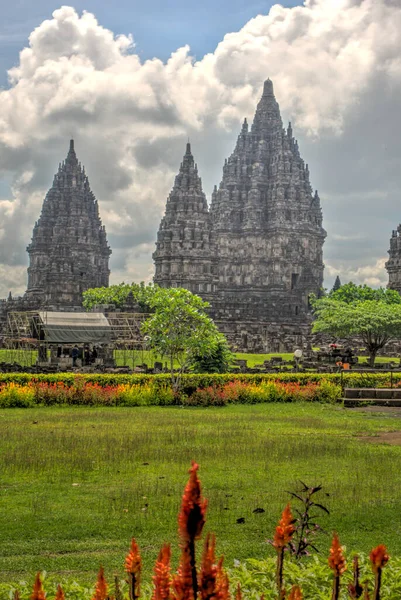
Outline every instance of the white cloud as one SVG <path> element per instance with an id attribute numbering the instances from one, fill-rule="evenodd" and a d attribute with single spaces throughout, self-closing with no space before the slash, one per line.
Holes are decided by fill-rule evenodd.
<path id="1" fill-rule="evenodd" d="M 334 281 L 335 277 L 339 274 L 342 284 L 352 282 L 359 285 L 363 285 L 365 284 L 373 287 L 386 286 L 388 280 L 385 268 L 385 263 L 388 258 L 380 258 L 373 264 L 354 268 L 348 265 L 343 264 L 338 267 L 334 267 L 330 264 L 326 264 L 327 275 Z"/>
<path id="2" fill-rule="evenodd" d="M 70 136 L 75 138 L 78 157 L 84 163 L 113 247 L 111 279 L 149 278 L 152 269 L 151 252 L 164 205 L 185 148 L 186 139 L 189 135 L 207 193 L 220 179 L 224 159 L 232 150 L 241 119 L 252 116 L 264 79 L 271 76 L 284 116 L 292 118 L 303 158 L 311 165 L 312 181 L 318 184 L 324 200 L 325 226 L 329 233 L 327 261 L 344 276 L 349 268 L 356 273 L 367 261 L 377 267 L 377 272 L 357 275 L 385 284 L 385 273 L 377 261 L 387 249 L 389 234 L 399 220 L 399 170 L 401 159 L 401 137 L 398 100 L 401 90 L 401 5 L 393 0 L 307 0 L 304 6 L 287 9 L 275 4 L 268 15 L 258 15 L 237 32 L 227 34 L 214 52 L 195 62 L 188 46 L 178 49 L 165 64 L 156 58 L 142 63 L 136 53 L 132 37 L 116 35 L 101 26 L 89 12 L 78 15 L 74 9 L 64 5 L 33 31 L 17 66 L 9 71 L 10 89 L 0 91 L 0 173 L 13 179 L 13 195 L 0 202 L 0 263 L 5 274 L 0 292 L 5 295 L 15 273 L 15 288 L 23 292 L 22 274 L 32 227 L 59 161 L 65 157 Z M 338 251 L 348 247 L 348 259 L 344 262 Z"/>

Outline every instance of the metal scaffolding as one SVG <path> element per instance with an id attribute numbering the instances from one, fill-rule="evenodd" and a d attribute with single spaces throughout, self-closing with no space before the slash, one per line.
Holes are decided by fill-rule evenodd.
<path id="1" fill-rule="evenodd" d="M 70 341 L 63 342 L 63 326 L 58 330 L 56 325 L 52 325 L 51 335 L 49 334 L 48 317 L 55 314 L 51 311 L 27 311 L 23 312 L 8 312 L 6 334 L 2 341 L 3 349 L 0 354 L 0 363 L 17 364 L 23 367 L 31 367 L 49 364 L 57 364 L 58 348 L 63 345 L 63 356 L 75 344 Z M 115 365 L 133 368 L 144 363 L 149 355 L 146 351 L 146 341 L 141 332 L 141 325 L 150 315 L 141 313 L 110 312 L 104 315 L 110 328 L 108 342 L 98 344 L 103 354 L 113 361 Z M 88 334 L 88 329 L 84 324 L 80 330 L 79 317 L 86 315 L 90 318 L 91 313 L 76 313 L 78 326 L 74 326 L 74 331 L 77 336 Z M 57 313 L 62 321 L 63 313 Z M 55 338 L 61 341 L 55 342 Z"/>

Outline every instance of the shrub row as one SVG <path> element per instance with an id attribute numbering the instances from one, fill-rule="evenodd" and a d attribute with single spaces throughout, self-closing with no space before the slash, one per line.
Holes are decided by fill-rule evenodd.
<path id="1" fill-rule="evenodd" d="M 341 387 L 329 381 L 309 382 L 302 385 L 298 382 L 264 381 L 257 383 L 241 381 L 230 381 L 222 384 L 196 388 L 189 394 L 175 394 L 167 381 L 160 382 L 150 381 L 139 383 L 121 383 L 117 385 L 101 385 L 78 377 L 69 386 L 61 380 L 53 383 L 45 381 L 30 381 L 23 383 L 10 382 L 0 383 L 0 408 L 27 408 L 37 406 L 68 405 L 99 406 L 145 406 L 156 405 L 221 406 L 233 403 L 291 402 L 296 401 L 335 402 L 341 398 Z"/>
<path id="2" fill-rule="evenodd" d="M 239 381 L 258 385 L 263 382 L 299 383 L 301 385 L 326 381 L 346 387 L 376 387 L 401 386 L 401 372 L 355 373 L 351 372 L 342 373 L 287 373 L 245 374 L 231 373 L 223 374 L 184 374 L 182 378 L 182 389 L 185 394 L 193 393 L 197 388 L 204 388 L 210 386 L 219 386 L 234 381 Z M 124 384 L 137 385 L 151 384 L 157 388 L 169 385 L 170 379 L 170 374 L 78 374 L 70 373 L 44 374 L 16 373 L 0 373 L 0 384 L 7 383 L 12 383 L 24 384 L 30 382 L 40 382 L 55 383 L 62 382 L 67 386 L 74 385 L 78 379 L 85 382 L 97 384 L 103 386 Z"/>

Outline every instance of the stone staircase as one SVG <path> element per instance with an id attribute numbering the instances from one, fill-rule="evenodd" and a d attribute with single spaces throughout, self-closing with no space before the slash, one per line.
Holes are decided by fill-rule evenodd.
<path id="1" fill-rule="evenodd" d="M 401 407 L 401 388 L 344 388 L 344 407 L 354 407 L 364 405 L 389 406 L 394 407 Z"/>

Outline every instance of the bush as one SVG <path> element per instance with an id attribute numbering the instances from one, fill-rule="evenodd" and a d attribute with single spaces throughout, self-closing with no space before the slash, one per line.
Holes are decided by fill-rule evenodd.
<path id="1" fill-rule="evenodd" d="M 222 406 L 232 403 L 290 402 L 294 401 L 335 402 L 342 398 L 342 387 L 401 387 L 401 373 L 385 373 L 361 374 L 352 372 L 345 374 L 293 373 L 279 374 L 187 374 L 183 376 L 181 394 L 174 394 L 168 374 L 153 375 L 97 374 L 76 375 L 69 373 L 34 375 L 17 373 L 13 374 L 0 374 L 0 408 L 63 405 L 147 406 L 154 405 L 164 406 L 178 404 L 206 406 Z"/>
<path id="2" fill-rule="evenodd" d="M 26 408 L 33 407 L 36 401 L 34 389 L 28 385 L 19 385 L 13 382 L 11 382 L 0 387 L 0 408 Z"/>
<path id="3" fill-rule="evenodd" d="M 341 399 L 342 393 L 339 385 L 324 380 L 318 383 L 308 383 L 302 386 L 298 383 L 283 383 L 279 381 L 263 381 L 259 384 L 233 381 L 220 385 L 215 385 L 199 388 L 188 397 L 184 397 L 183 403 L 192 406 L 224 406 L 231 403 L 238 403 L 251 404 L 267 402 L 317 401 L 322 402 L 335 402 Z"/>

